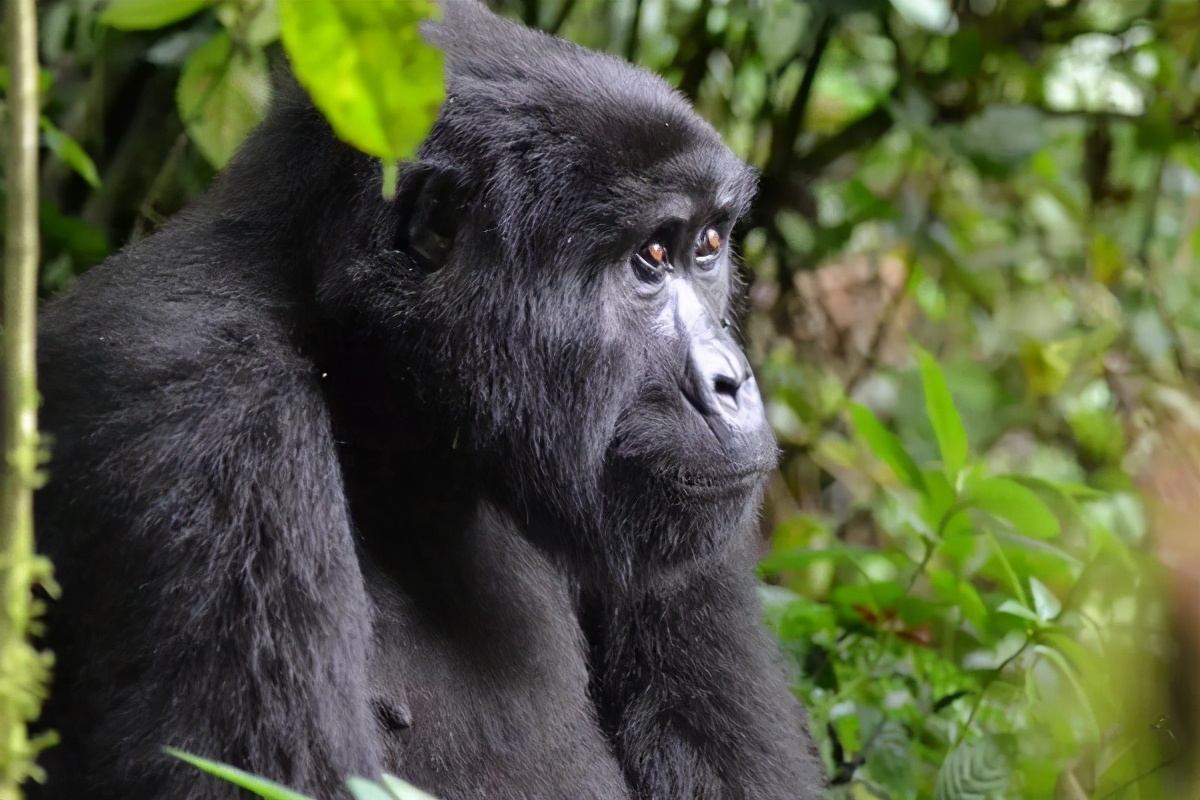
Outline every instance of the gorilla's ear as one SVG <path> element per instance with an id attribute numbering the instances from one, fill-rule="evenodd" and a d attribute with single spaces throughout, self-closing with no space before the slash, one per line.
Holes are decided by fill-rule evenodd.
<path id="1" fill-rule="evenodd" d="M 434 272 L 444 264 L 453 246 L 466 193 L 461 175 L 454 169 L 426 163 L 417 163 L 404 170 L 393 206 L 400 218 L 395 247 L 412 257 L 419 267 L 426 273 Z"/>

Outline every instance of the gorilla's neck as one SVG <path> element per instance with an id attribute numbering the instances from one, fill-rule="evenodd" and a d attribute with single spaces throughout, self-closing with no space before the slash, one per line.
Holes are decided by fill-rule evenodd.
<path id="1" fill-rule="evenodd" d="M 419 611 L 424 631 L 453 648 L 456 641 L 475 649 L 483 644 L 511 653 L 540 652 L 535 641 L 544 633 L 575 627 L 572 588 L 565 574 L 529 542 L 520 522 L 493 504 L 458 471 L 426 453 L 409 450 L 400 456 L 394 452 L 344 443 L 341 448 L 344 479 L 364 569 L 377 603 L 399 602 Z M 465 652 L 460 655 L 468 662 L 480 656 Z"/>

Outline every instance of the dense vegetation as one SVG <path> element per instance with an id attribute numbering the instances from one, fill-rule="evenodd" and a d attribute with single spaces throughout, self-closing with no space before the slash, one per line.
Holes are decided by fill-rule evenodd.
<path id="1" fill-rule="evenodd" d="M 771 486 L 764 528 L 770 546 L 762 566 L 769 617 L 797 668 L 798 689 L 811 707 L 833 779 L 832 798 L 1183 798 L 1196 759 L 1194 686 L 1199 669 L 1188 645 L 1200 630 L 1189 572 L 1200 566 L 1188 513 L 1200 508 L 1191 442 L 1200 426 L 1200 137 L 1200 6 L 1191 0 L 939 0 L 509 0 L 503 7 L 527 22 L 643 63 L 674 81 L 763 177 L 756 210 L 740 235 L 751 299 L 743 326 L 786 457 Z M 145 236 L 204 188 L 264 110 L 281 36 L 304 81 L 320 82 L 321 54 L 345 46 L 410 89 L 401 94 L 362 82 L 363 99 L 387 110 L 376 130 L 358 120 L 356 145 L 392 162 L 407 153 L 441 94 L 436 60 L 411 57 L 376 35 L 333 41 L 356 30 L 317 19 L 321 4 L 244 0 L 48 0 L 39 5 L 42 71 L 41 292 L 51 295 L 116 248 Z M 403 16 L 373 22 L 412 32 Z"/>

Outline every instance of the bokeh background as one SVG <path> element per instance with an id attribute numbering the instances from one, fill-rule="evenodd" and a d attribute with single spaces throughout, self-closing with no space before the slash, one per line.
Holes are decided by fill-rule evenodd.
<path id="1" fill-rule="evenodd" d="M 644 64 L 676 84 L 762 177 L 759 201 L 738 235 L 749 294 L 741 323 L 784 453 L 763 518 L 763 593 L 767 614 L 795 668 L 797 691 L 808 702 L 837 798 L 1051 798 L 1055 800 L 1193 798 L 1200 677 L 1200 272 L 1200 2 L 1189 0 L 504 0 L 493 5 L 515 18 Z M 42 293 L 50 297 L 112 251 L 146 236 L 205 188 L 270 102 L 272 69 L 284 59 L 274 0 L 42 0 L 39 5 L 43 70 Z"/>

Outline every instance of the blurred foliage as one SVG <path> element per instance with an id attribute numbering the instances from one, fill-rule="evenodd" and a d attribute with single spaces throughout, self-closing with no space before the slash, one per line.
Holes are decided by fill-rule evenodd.
<path id="1" fill-rule="evenodd" d="M 1185 797 L 1197 756 L 1195 612 L 1186 608 L 1200 547 L 1172 546 L 1173 560 L 1159 559 L 1160 533 L 1134 479 L 1158 493 L 1189 468 L 1162 458 L 1163 446 L 1200 433 L 1200 142 L 1200 3 L 1184 0 L 505 0 L 501 9 L 527 22 L 638 61 L 673 81 L 762 175 L 759 201 L 740 235 L 750 293 L 743 328 L 786 457 L 768 492 L 764 595 L 770 620 L 797 668 L 797 688 L 811 708 L 837 798 L 1026 798 L 1142 800 Z M 203 189 L 265 108 L 281 30 L 275 0 L 46 0 L 41 4 L 45 94 L 42 287 L 53 294 L 116 247 L 143 237 Z M 411 98 L 356 84 L 355 90 L 399 110 L 435 101 L 425 65 Z M 372 140 L 403 149 L 405 133 L 371 130 Z"/>

